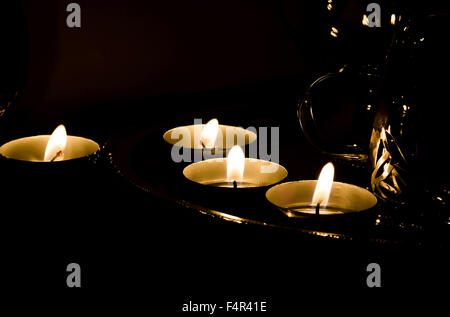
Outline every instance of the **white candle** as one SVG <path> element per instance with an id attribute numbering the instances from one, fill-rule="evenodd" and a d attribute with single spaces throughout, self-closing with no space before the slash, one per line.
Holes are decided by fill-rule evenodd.
<path id="1" fill-rule="evenodd" d="M 233 126 L 224 125 L 218 124 L 217 119 L 212 119 L 206 124 L 197 124 L 177 127 L 167 131 L 164 133 L 163 138 L 169 144 L 180 147 L 194 149 L 213 148 L 228 149 L 236 145 L 244 146 L 255 141 L 257 137 L 255 133 L 249 130 Z"/>
<path id="2" fill-rule="evenodd" d="M 6 158 L 16 160 L 34 162 L 49 162 L 49 159 L 45 157 L 45 152 L 51 136 L 49 135 L 40 135 L 36 136 L 26 137 L 7 142 L 0 147 L 0 155 Z M 77 136 L 69 136 L 67 137 L 62 156 L 54 160 L 55 161 L 59 160 L 64 161 L 75 159 L 87 156 L 96 152 L 100 149 L 99 145 L 92 140 Z M 62 149 L 56 143 L 55 148 L 47 153 L 48 155 L 53 157 L 50 160 L 55 157 L 54 152 Z"/>
<path id="3" fill-rule="evenodd" d="M 276 163 L 257 159 L 245 158 L 241 148 L 237 146 L 231 149 L 228 158 L 211 159 L 198 162 L 188 165 L 183 171 L 184 176 L 191 181 L 201 184 L 210 186 L 232 188 L 234 187 L 234 182 L 236 182 L 238 188 L 247 188 L 269 186 L 281 181 L 287 176 L 287 170 L 282 166 Z"/>
<path id="4" fill-rule="evenodd" d="M 332 178 L 325 179 L 321 177 L 323 173 L 331 174 L 330 169 L 325 166 L 318 180 L 308 180 L 283 183 L 270 188 L 266 193 L 266 198 L 274 205 L 278 207 L 287 215 L 291 217 L 318 214 L 322 216 L 331 215 L 335 215 L 359 212 L 370 209 L 376 205 L 377 201 L 376 197 L 366 189 L 350 184 L 338 182 L 334 182 Z"/>

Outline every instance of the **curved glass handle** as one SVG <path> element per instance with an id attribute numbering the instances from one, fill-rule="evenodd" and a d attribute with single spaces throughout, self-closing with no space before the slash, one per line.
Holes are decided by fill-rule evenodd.
<path id="1" fill-rule="evenodd" d="M 366 163 L 368 158 L 368 148 L 373 120 L 373 98 L 374 92 L 372 88 L 371 76 L 352 73 L 343 69 L 336 73 L 329 73 L 320 77 L 309 86 L 304 97 L 298 104 L 297 113 L 301 128 L 306 139 L 323 154 L 354 163 Z"/>

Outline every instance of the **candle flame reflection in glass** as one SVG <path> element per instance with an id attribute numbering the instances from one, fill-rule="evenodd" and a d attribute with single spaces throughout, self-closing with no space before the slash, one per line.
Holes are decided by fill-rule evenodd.
<path id="1" fill-rule="evenodd" d="M 227 159 L 227 180 L 231 182 L 235 181 L 237 182 L 241 182 L 243 177 L 245 164 L 245 156 L 243 151 L 240 146 L 233 146 L 229 152 Z"/>
<path id="2" fill-rule="evenodd" d="M 391 25 L 395 25 L 396 19 L 396 15 L 395 14 L 391 14 Z"/>
<path id="3" fill-rule="evenodd" d="M 312 201 L 312 205 L 315 206 L 320 203 L 320 207 L 325 207 L 327 206 L 330 195 L 334 177 L 334 165 L 330 162 L 325 165 L 322 169 L 319 177 L 317 183 L 314 193 Z"/>
<path id="4" fill-rule="evenodd" d="M 44 161 L 48 162 L 51 161 L 59 161 L 63 160 L 64 156 L 64 151 L 66 147 L 67 141 L 67 134 L 64 125 L 59 125 L 54 131 L 50 137 L 47 144 L 44 157 Z"/>
<path id="5" fill-rule="evenodd" d="M 362 23 L 364 26 L 368 26 L 369 25 L 369 21 L 367 15 L 364 14 L 363 16 Z"/>
<path id="6" fill-rule="evenodd" d="M 337 28 L 333 27 L 331 29 L 330 35 L 336 38 L 338 36 L 338 32 L 339 32 Z"/>
<path id="7" fill-rule="evenodd" d="M 211 119 L 205 126 L 202 131 L 200 139 L 201 146 L 209 149 L 214 147 L 218 133 L 219 129 L 219 124 L 217 119 Z"/>

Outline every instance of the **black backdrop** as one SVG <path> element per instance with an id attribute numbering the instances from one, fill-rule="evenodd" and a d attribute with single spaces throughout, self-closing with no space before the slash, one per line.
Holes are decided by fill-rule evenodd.
<path id="1" fill-rule="evenodd" d="M 298 144 L 308 151 L 314 151 L 301 137 L 295 114 L 296 103 L 310 81 L 320 73 L 337 70 L 336 56 L 329 50 L 328 33 L 318 12 L 324 4 L 289 1 L 145 1 L 79 1 L 82 11 L 81 29 L 70 29 L 65 26 L 67 1 L 24 1 L 19 2 L 25 17 L 29 43 L 18 46 L 7 36 L 3 47 L 11 45 L 25 54 L 2 55 L 2 61 L 19 60 L 16 85 L 22 93 L 0 122 L 1 138 L 5 141 L 21 136 L 49 133 L 62 121 L 72 134 L 90 137 L 102 144 L 114 133 L 139 124 L 151 125 L 170 118 L 244 105 L 259 116 L 273 116 L 275 122 L 282 122 L 286 133 L 298 133 Z M 55 298 L 67 300 L 68 308 L 85 301 L 99 304 L 103 309 L 136 305 L 150 311 L 175 312 L 189 299 L 199 302 L 218 302 L 226 299 L 267 300 L 272 310 L 278 312 L 288 308 L 298 311 L 312 297 L 344 295 L 342 289 L 365 290 L 366 265 L 374 261 L 383 265 L 383 286 L 402 288 L 433 288 L 444 285 L 448 279 L 445 275 L 446 256 L 434 250 L 398 249 L 355 243 L 301 239 L 294 234 L 213 221 L 141 191 L 105 167 L 97 187 L 85 186 L 85 178 L 69 186 L 81 191 L 81 200 L 71 198 L 63 203 L 71 212 L 56 220 L 33 200 L 22 197 L 47 195 L 46 189 L 30 187 L 28 194 L 3 182 L 2 234 L 5 245 L 5 284 L 11 295 L 35 298 L 43 296 L 44 307 Z M 65 266 L 71 262 L 81 263 L 83 288 L 69 290 L 65 284 Z M 21 23 L 15 28 L 2 27 L 1 32 L 15 32 L 25 39 Z M 2 13 L 12 10 L 8 3 Z M 16 202 L 21 201 L 19 214 Z"/>

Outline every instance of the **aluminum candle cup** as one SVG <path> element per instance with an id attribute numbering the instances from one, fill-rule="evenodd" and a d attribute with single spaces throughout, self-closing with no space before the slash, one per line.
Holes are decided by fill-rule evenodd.
<path id="1" fill-rule="evenodd" d="M 228 158 L 212 159 L 194 163 L 184 168 L 183 175 L 190 181 L 187 185 L 187 190 L 191 189 L 191 194 L 202 201 L 209 202 L 221 205 L 228 205 L 233 206 L 252 203 L 252 199 L 262 199 L 267 187 L 283 180 L 287 175 L 287 170 L 281 165 L 271 162 L 257 159 L 245 158 L 244 172 L 241 179 L 235 183 L 227 178 L 227 162 Z"/>
<path id="2" fill-rule="evenodd" d="M 242 180 L 237 182 L 237 189 L 244 188 L 251 188 L 269 186 L 279 182 L 287 176 L 287 170 L 281 165 L 271 162 L 257 159 L 245 158 L 245 166 Z M 227 179 L 227 158 L 221 159 L 212 159 L 194 163 L 186 167 L 183 171 L 184 176 L 188 179 L 196 183 L 215 187 L 230 188 L 234 188 L 233 182 Z"/>
<path id="3" fill-rule="evenodd" d="M 196 125 L 191 125 L 178 127 L 167 131 L 163 136 L 164 140 L 171 145 L 192 149 L 202 150 L 201 137 L 202 132 L 206 124 L 200 124 Z M 216 140 L 211 148 L 228 149 L 236 145 L 241 145 L 241 146 L 249 144 L 255 141 L 257 137 L 256 133 L 239 127 L 224 125 L 218 125 L 218 129 L 219 129 Z"/>
<path id="4" fill-rule="evenodd" d="M 288 217 L 304 217 L 316 215 L 317 207 L 311 204 L 318 180 L 306 180 L 302 181 L 289 182 L 277 185 L 269 189 L 266 193 L 266 197 L 268 201 L 282 210 Z M 333 182 L 328 202 L 326 206 L 319 206 L 319 215 L 324 217 L 356 213 L 371 209 L 376 205 L 377 201 L 376 197 L 367 190 L 357 186 L 345 183 L 337 182 Z"/>
<path id="5" fill-rule="evenodd" d="M 41 135 L 37 136 L 32 136 L 14 140 L 4 144 L 0 148 L 0 155 L 7 159 L 28 162 L 35 162 L 52 163 L 50 162 L 44 162 L 44 156 L 46 147 L 50 137 L 50 135 Z M 67 136 L 67 144 L 64 150 L 64 156 L 63 161 L 72 160 L 90 156 L 100 150 L 98 143 L 86 138 L 75 136 Z"/>
<path id="6" fill-rule="evenodd" d="M 100 152 L 100 146 L 95 142 L 86 138 L 74 136 L 67 136 L 64 149 L 59 161 L 45 161 L 44 158 L 50 135 L 40 135 L 17 139 L 3 144 L 0 148 L 0 166 L 3 175 L 4 181 L 8 181 L 11 185 L 16 184 L 18 188 L 26 186 L 31 189 L 34 186 L 33 192 L 37 192 L 45 189 L 48 191 L 53 188 L 57 189 L 58 186 L 77 186 L 77 180 L 81 179 L 85 182 L 89 180 L 90 176 L 88 175 L 93 165 L 98 159 Z"/>
<path id="7" fill-rule="evenodd" d="M 226 150 L 236 145 L 246 147 L 257 139 L 257 135 L 252 131 L 237 127 L 217 124 L 213 129 L 206 129 L 206 132 L 211 132 L 215 134 L 211 137 L 202 138 L 202 134 L 209 123 L 207 124 L 200 124 L 177 127 L 166 132 L 163 137 L 167 144 L 170 145 L 169 152 L 171 161 L 180 162 L 182 156 L 184 161 L 191 162 L 205 159 L 220 158 L 225 156 Z M 201 141 L 204 139 L 211 141 L 206 144 Z M 178 159 L 173 158 L 178 157 Z"/>

